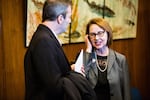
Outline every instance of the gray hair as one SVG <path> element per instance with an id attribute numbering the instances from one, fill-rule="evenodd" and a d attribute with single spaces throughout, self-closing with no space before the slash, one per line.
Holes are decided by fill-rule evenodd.
<path id="1" fill-rule="evenodd" d="M 66 13 L 68 12 L 66 12 L 69 5 L 71 5 L 71 0 L 46 0 L 43 7 L 42 22 L 46 20 L 50 20 L 51 21 L 56 20 L 59 15 L 61 15 L 65 18 L 66 17 Z"/>

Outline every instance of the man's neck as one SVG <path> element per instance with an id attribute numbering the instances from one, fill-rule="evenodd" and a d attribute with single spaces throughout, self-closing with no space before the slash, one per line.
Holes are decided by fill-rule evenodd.
<path id="1" fill-rule="evenodd" d="M 56 23 L 55 21 L 44 21 L 42 24 L 48 27 L 51 31 L 57 35 L 59 34 Z"/>
<path id="2" fill-rule="evenodd" d="M 52 21 L 54 22 L 50 21 L 46 21 L 42 23 L 42 24 L 46 26 L 50 29 L 57 39 L 62 46 L 60 39 L 59 41 L 57 34 L 58 36 L 59 33 L 57 27 L 56 22 Z"/>

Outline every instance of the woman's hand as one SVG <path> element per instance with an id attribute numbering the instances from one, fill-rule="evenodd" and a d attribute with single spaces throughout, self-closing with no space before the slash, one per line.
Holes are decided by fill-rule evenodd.
<path id="1" fill-rule="evenodd" d="M 91 53 L 92 51 L 92 46 L 90 41 L 88 37 L 88 35 L 86 35 L 85 38 L 86 52 Z"/>

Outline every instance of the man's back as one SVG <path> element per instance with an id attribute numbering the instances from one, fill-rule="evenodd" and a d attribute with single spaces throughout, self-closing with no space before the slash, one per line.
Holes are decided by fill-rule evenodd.
<path id="1" fill-rule="evenodd" d="M 34 35 L 25 57 L 25 66 L 26 92 L 26 100 L 30 100 L 34 99 L 45 100 L 52 98 L 56 98 L 52 100 L 57 100 L 58 97 L 60 100 L 60 96 L 62 99 L 63 94 L 60 92 L 62 92 L 61 87 L 62 84 L 59 81 L 63 75 L 69 71 L 70 71 L 70 67 L 68 61 L 65 56 L 59 43 L 56 39 L 54 35 L 52 33 L 47 27 L 43 25 L 39 25 L 38 29 L 37 30 Z"/>

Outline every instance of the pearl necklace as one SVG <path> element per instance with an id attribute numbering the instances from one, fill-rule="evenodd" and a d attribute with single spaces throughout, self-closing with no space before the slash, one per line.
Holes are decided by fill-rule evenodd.
<path id="1" fill-rule="evenodd" d="M 104 69 L 101 69 L 98 63 L 98 61 L 97 56 L 95 51 L 94 53 L 95 55 L 97 68 L 102 72 L 105 72 L 107 70 L 108 64 L 108 59 L 107 57 L 106 65 Z"/>

